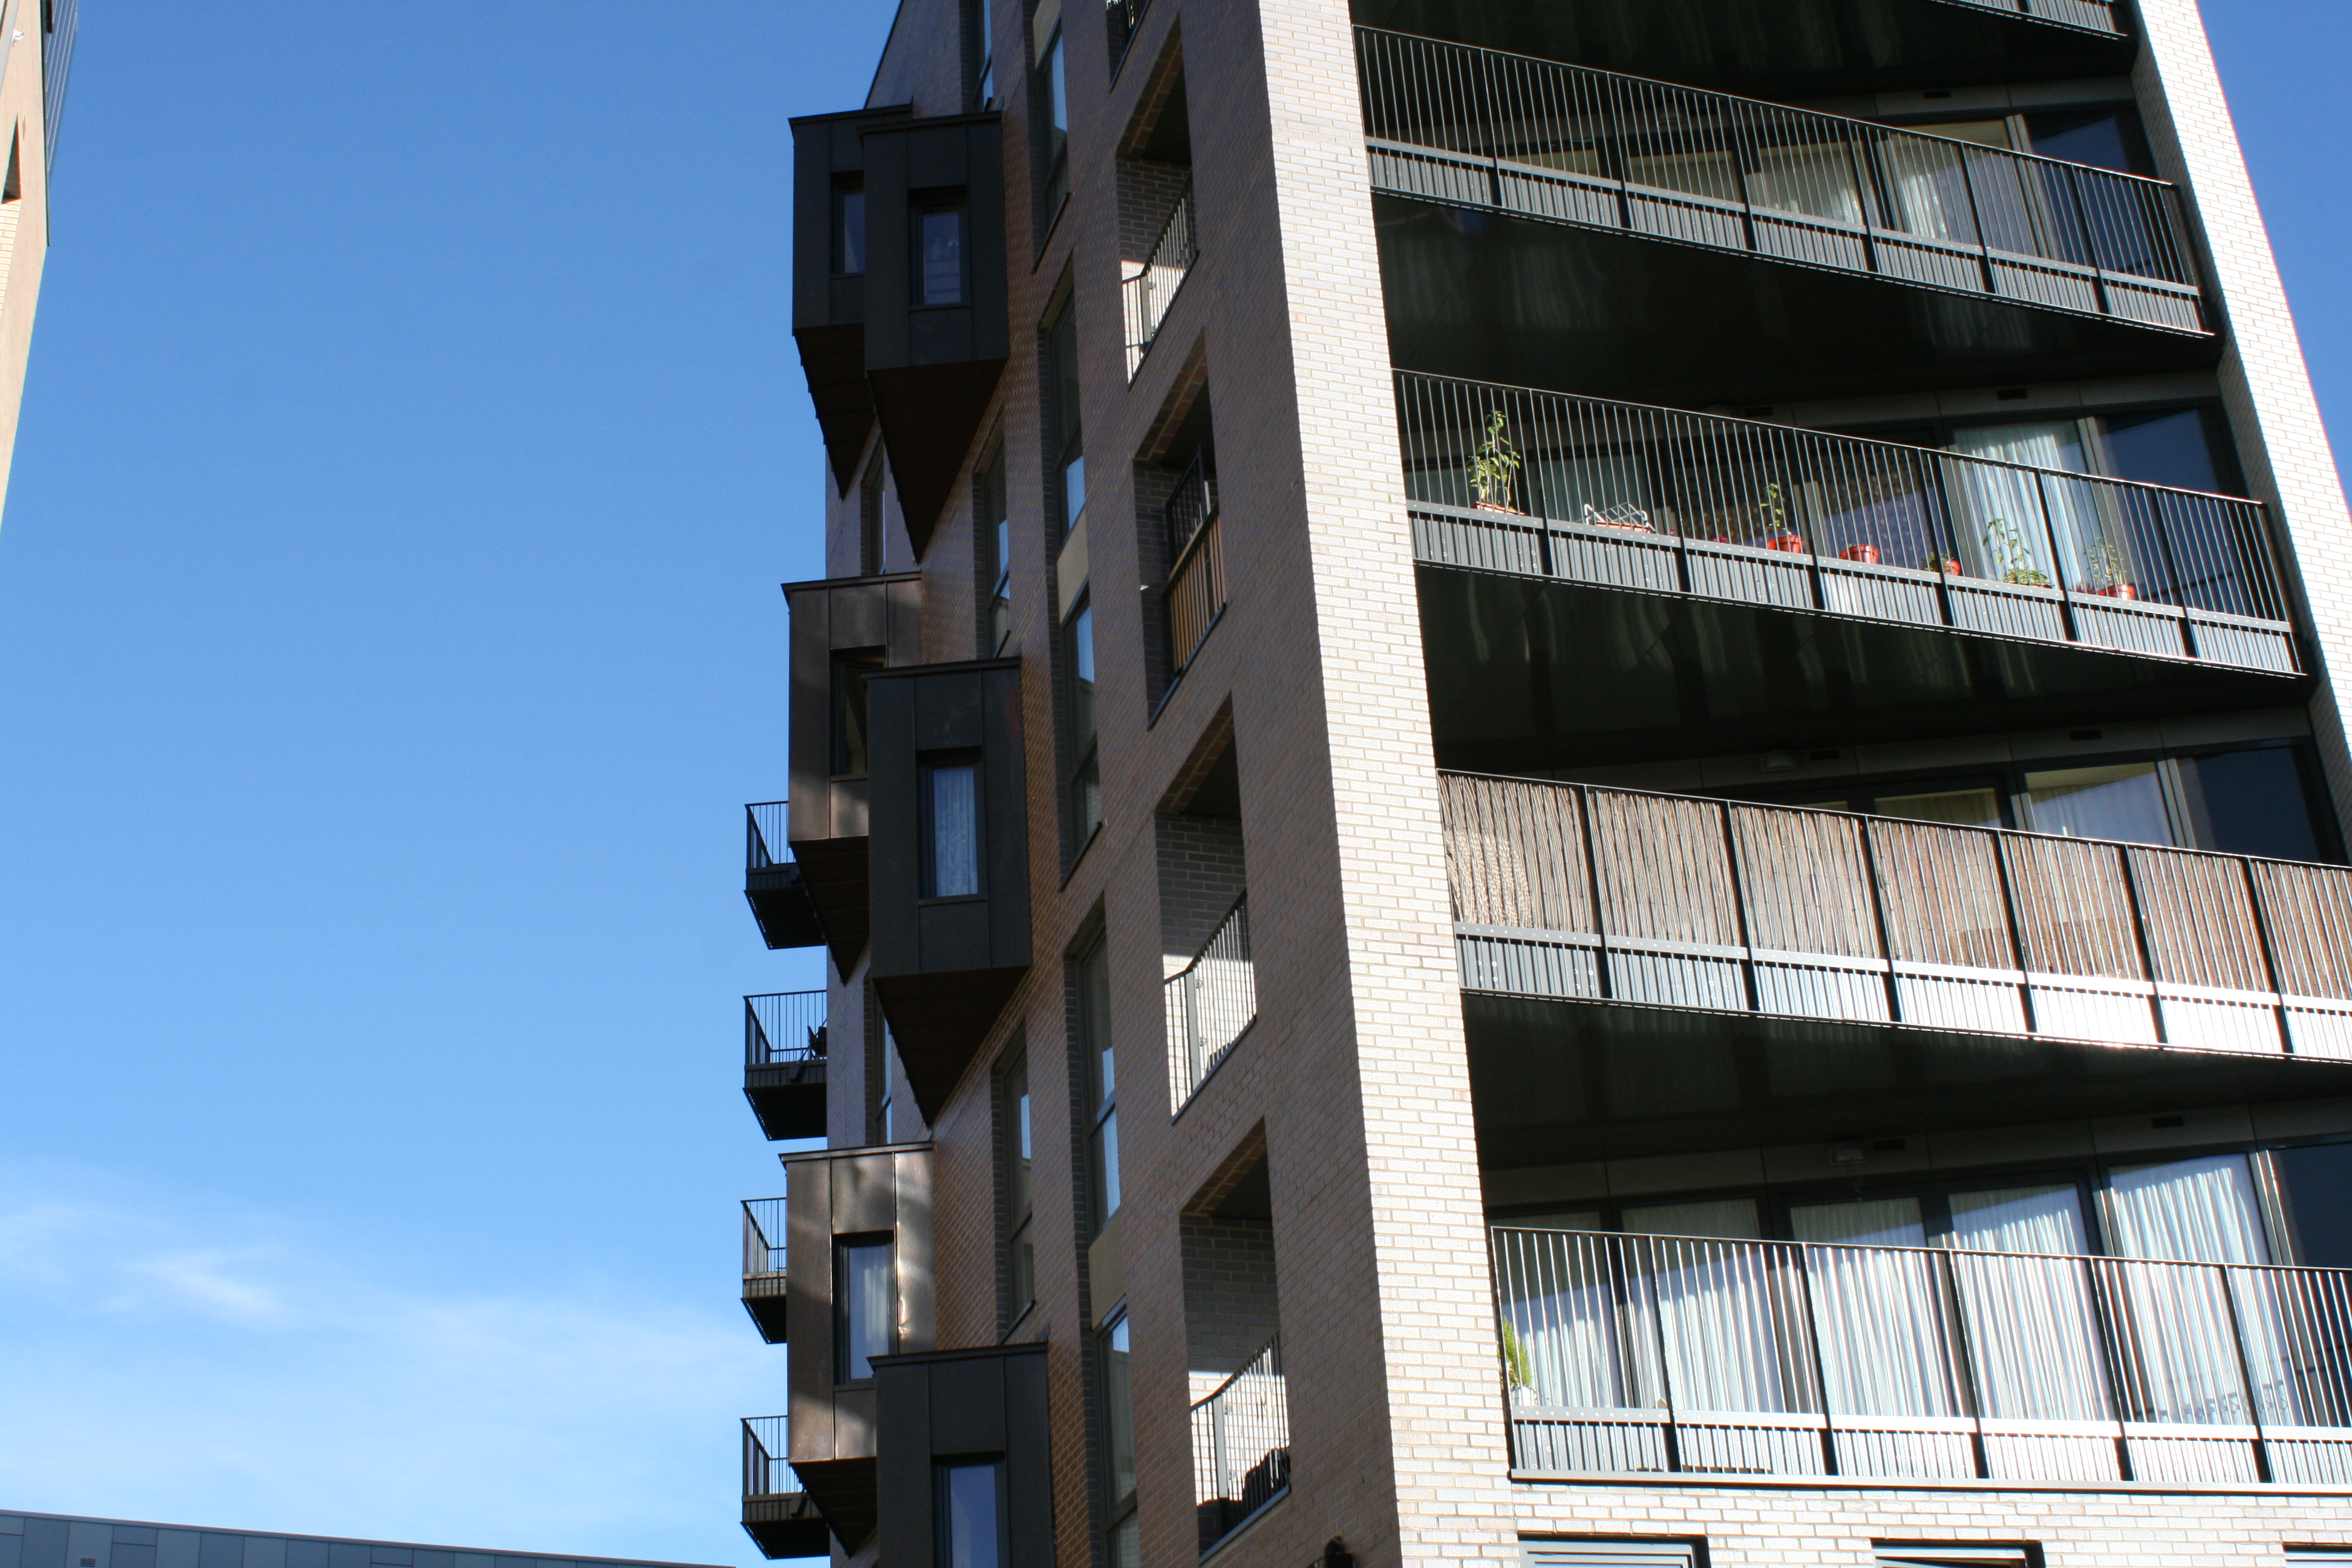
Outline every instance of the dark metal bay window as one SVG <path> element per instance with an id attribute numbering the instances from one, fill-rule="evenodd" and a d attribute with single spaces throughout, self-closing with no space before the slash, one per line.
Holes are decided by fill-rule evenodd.
<path id="1" fill-rule="evenodd" d="M 964 211 L 960 194 L 950 197 L 934 197 L 919 200 L 910 226 L 915 248 L 911 269 L 915 284 L 913 303 L 925 307 L 961 305 L 964 301 L 963 251 Z"/>
<path id="2" fill-rule="evenodd" d="M 872 1359 L 895 1352 L 898 1347 L 892 1240 L 887 1236 L 846 1240 L 836 1242 L 835 1378 L 839 1384 L 865 1383 L 873 1379 Z"/>
<path id="3" fill-rule="evenodd" d="M 926 898 L 957 898 L 975 896 L 981 892 L 982 823 L 980 765 L 977 757 L 964 754 L 924 762 L 922 772 L 922 896 Z"/>

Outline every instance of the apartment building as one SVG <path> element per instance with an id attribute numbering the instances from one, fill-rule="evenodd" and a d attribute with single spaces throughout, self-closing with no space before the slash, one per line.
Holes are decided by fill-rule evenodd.
<path id="1" fill-rule="evenodd" d="M 1820 1563 L 2268 1564 L 2352 1557 L 2352 752 L 2336 677 L 2352 670 L 2352 525 L 2193 0 L 904 0 L 864 104 L 793 122 L 793 329 L 825 447 L 826 577 L 789 585 L 788 799 L 751 807 L 746 891 L 768 944 L 826 951 L 824 992 L 746 999 L 746 1097 L 783 1154 L 782 1194 L 745 1205 L 744 1304 L 778 1354 L 779 1415 L 745 1423 L 744 1524 L 772 1557 L 831 1552 L 844 1565 Z"/>
<path id="2" fill-rule="evenodd" d="M 0 1513 L 0 1568 L 698 1568 L 695 1565 L 614 1559 L 557 1557 L 490 1550 L 192 1527 L 79 1516 Z"/>
<path id="3" fill-rule="evenodd" d="M 7 137 L 5 173 L 0 173 L 0 500 L 5 498 L 14 449 L 32 331 L 50 231 L 48 189 L 77 30 L 79 0 L 5 0 L 0 6 L 0 134 Z"/>

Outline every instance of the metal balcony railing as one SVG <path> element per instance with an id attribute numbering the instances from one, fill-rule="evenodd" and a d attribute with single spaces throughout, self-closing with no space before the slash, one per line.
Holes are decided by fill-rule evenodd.
<path id="1" fill-rule="evenodd" d="M 1183 674 L 1227 605 L 1227 590 L 1215 477 L 1205 447 L 1188 467 L 1163 510 L 1170 568 L 1167 597 L 1172 679 Z"/>
<path id="2" fill-rule="evenodd" d="M 1395 376 L 1407 494 L 1416 502 L 1416 553 L 1426 562 L 2048 641 L 2068 641 L 2282 672 L 2297 668 L 2296 647 L 2264 507 L 2249 500 L 1745 420 L 1401 372 Z M 1496 435 L 1521 461 L 1481 495 L 1468 474 L 1471 459 Z"/>
<path id="3" fill-rule="evenodd" d="M 2138 845 L 1594 787 L 1447 773 L 1439 779 L 1462 983 L 1469 990 L 2141 1046 L 2352 1059 L 2352 868 L 2277 861 Z"/>
<path id="4" fill-rule="evenodd" d="M 756 1500 L 786 1497 L 803 1492 L 803 1488 L 784 1457 L 788 1452 L 788 1416 L 782 1415 L 741 1419 L 743 1454 L 742 1497 L 747 1503 Z"/>
<path id="5" fill-rule="evenodd" d="M 1202 1555 L 1288 1489 L 1290 1458 L 1286 1390 L 1278 1333 L 1248 1364 L 1191 1410 L 1200 1551 Z"/>
<path id="6" fill-rule="evenodd" d="M 782 1197 L 743 1201 L 743 1247 L 742 1276 L 747 1294 L 755 1282 L 764 1285 L 772 1282 L 779 1291 L 787 1270 L 785 1198 Z"/>
<path id="7" fill-rule="evenodd" d="M 1815 1245 L 1500 1228 L 1492 1237 L 1501 1356 L 1514 1467 L 1522 1470 L 2190 1483 L 2352 1483 L 2352 1275 L 2337 1270 L 1923 1248 Z"/>
<path id="8" fill-rule="evenodd" d="M 1181 1110 L 1255 1022 L 1257 1010 L 1253 962 L 1251 958 L 1246 895 L 1237 901 L 1192 962 L 1163 984 L 1171 1063 Z"/>
<path id="9" fill-rule="evenodd" d="M 1140 22 L 1150 0 L 1105 0 L 1106 32 L 1111 68 L 1116 73 Z M 2074 4 L 2084 4 L 2087 0 L 2071 0 Z M 2052 4 L 2054 0 L 2040 0 L 2043 4 Z"/>
<path id="10" fill-rule="evenodd" d="M 1764 257 L 2200 334 L 2210 331 L 2172 186 L 2149 179 L 1629 76 L 1369 28 L 1356 30 L 1371 184 L 1391 194 Z"/>
<path id="11" fill-rule="evenodd" d="M 1177 201 L 1148 258 L 1121 281 L 1129 374 L 1133 379 L 1199 253 L 1194 224 L 1192 188 L 1189 183 Z"/>
<path id="12" fill-rule="evenodd" d="M 792 861 L 786 829 L 787 800 L 747 805 L 747 874 L 772 870 Z"/>
<path id="13" fill-rule="evenodd" d="M 2112 5 L 2105 0 L 1941 0 L 1945 3 L 2023 16 L 2058 26 L 2119 37 L 2124 32 Z"/>
<path id="14" fill-rule="evenodd" d="M 824 1058 L 826 1049 L 827 993 L 822 990 L 745 996 L 746 1065 L 748 1068 Z"/>

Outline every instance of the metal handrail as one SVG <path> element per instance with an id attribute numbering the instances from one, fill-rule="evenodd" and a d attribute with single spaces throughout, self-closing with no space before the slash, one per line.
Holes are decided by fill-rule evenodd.
<path id="1" fill-rule="evenodd" d="M 2125 1044 L 2352 1059 L 2352 868 L 1696 796 L 1448 773 L 1439 782 L 1463 984 L 1467 989 Z"/>
<path id="2" fill-rule="evenodd" d="M 785 1457 L 789 1452 L 787 1415 L 742 1418 L 742 1497 L 746 1500 L 793 1495 L 805 1490 Z"/>
<path id="3" fill-rule="evenodd" d="M 1239 1371 L 1190 1409 L 1200 1544 L 1203 1554 L 1288 1489 L 1290 1460 L 1286 1388 L 1278 1332 Z"/>
<path id="4" fill-rule="evenodd" d="M 1437 155 L 1418 175 L 1442 185 L 1402 193 L 1492 205 L 1525 216 L 1760 254 L 1801 264 L 1885 275 L 1942 289 L 1990 294 L 2199 333 L 2208 332 L 2176 190 L 2158 180 L 1647 79 L 1379 29 L 1357 28 L 1364 130 L 1374 149 L 1396 148 L 1406 161 L 1375 159 L 1375 184 L 1408 177 L 1412 153 Z"/>
<path id="5" fill-rule="evenodd" d="M 1417 499 L 1466 508 L 1477 501 L 1465 465 L 1496 419 L 1523 463 L 1488 500 L 1549 521 L 1606 525 L 1674 540 L 1743 545 L 1811 560 L 1837 559 L 2192 608 L 2286 624 L 2289 614 L 2266 508 L 2250 500 L 1719 416 L 1400 371 L 1394 374 L 1407 492 Z"/>
<path id="6" fill-rule="evenodd" d="M 1137 272 L 1121 280 L 1129 378 L 1133 376 L 1157 334 L 1200 253 L 1193 215 L 1193 187 L 1188 183 L 1174 205 L 1156 241 Z"/>
<path id="7" fill-rule="evenodd" d="M 747 872 L 766 871 L 792 861 L 787 826 L 788 800 L 747 804 Z"/>
<path id="8" fill-rule="evenodd" d="M 2352 1271 L 1931 1247 L 1867 1247 L 1523 1228 L 1503 1225 L 1491 1235 L 1506 1408 L 1517 1468 L 1544 1470 L 1715 1470 L 1900 1478 L 2310 1481 L 2352 1475 Z"/>
<path id="9" fill-rule="evenodd" d="M 746 1068 L 824 1059 L 825 1055 L 828 1007 L 827 992 L 821 990 L 744 996 Z"/>
<path id="10" fill-rule="evenodd" d="M 1246 892 L 1242 895 L 1190 962 L 1163 983 L 1171 1065 L 1176 1078 L 1178 1110 L 1183 1107 L 1255 1023 L 1258 1012 L 1250 943 Z"/>
<path id="11" fill-rule="evenodd" d="M 1163 510 L 1162 521 L 1170 565 L 1165 605 L 1168 620 L 1171 679 L 1183 675 L 1225 608 L 1228 596 L 1215 475 L 1209 449 L 1205 446 L 1192 458 Z"/>
<path id="12" fill-rule="evenodd" d="M 787 1273 L 786 1198 L 781 1197 L 743 1201 L 743 1247 L 742 1278 L 747 1280 L 781 1277 Z"/>

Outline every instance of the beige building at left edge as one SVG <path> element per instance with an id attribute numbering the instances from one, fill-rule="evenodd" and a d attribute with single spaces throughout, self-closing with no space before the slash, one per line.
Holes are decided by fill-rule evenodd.
<path id="1" fill-rule="evenodd" d="M 78 0 L 0 0 L 0 127 L 7 137 L 5 169 L 0 182 L 0 504 L 5 500 L 13 458 L 28 353 L 50 232 L 48 190 L 78 20 Z"/>

